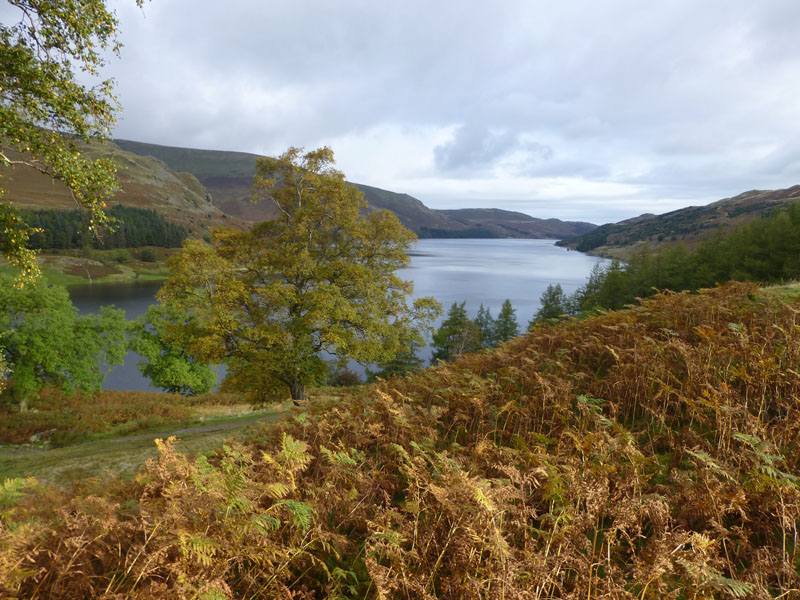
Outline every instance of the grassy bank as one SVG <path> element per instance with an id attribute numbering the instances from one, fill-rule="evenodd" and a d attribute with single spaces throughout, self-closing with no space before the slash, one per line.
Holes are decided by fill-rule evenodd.
<path id="1" fill-rule="evenodd" d="M 155 262 L 144 261 L 140 259 L 143 249 L 95 250 L 63 250 L 56 254 L 39 254 L 39 263 L 45 278 L 50 284 L 67 286 L 91 283 L 116 283 L 142 281 L 160 281 L 166 279 L 169 273 L 164 261 L 177 249 L 151 248 L 157 258 Z M 0 273 L 16 274 L 16 269 L 3 262 L 0 266 Z"/>
<path id="2" fill-rule="evenodd" d="M 0 405 L 0 444 L 16 444 L 29 442 L 34 435 L 55 445 L 60 445 L 98 438 L 125 435 L 161 427 L 201 422 L 205 420 L 250 414 L 252 407 L 235 394 L 211 393 L 199 396 L 187 397 L 176 394 L 136 391 L 101 391 L 94 395 L 86 395 L 79 393 L 72 395 L 49 389 L 41 392 L 30 401 L 30 410 L 20 413 L 10 404 Z"/>
<path id="3" fill-rule="evenodd" d="M 199 421 L 191 421 L 166 424 L 123 437 L 101 436 L 59 447 L 51 447 L 31 445 L 0 446 L 0 482 L 10 478 L 35 478 L 40 484 L 51 485 L 67 488 L 79 482 L 98 477 L 129 477 L 144 466 L 147 459 L 157 456 L 158 452 L 154 439 L 177 435 L 176 447 L 182 452 L 196 454 L 213 450 L 227 440 L 244 438 L 249 428 L 276 421 L 282 413 L 275 409 L 264 409 L 225 416 L 209 417 Z"/>
<path id="4" fill-rule="evenodd" d="M 212 393 L 193 397 L 153 392 L 103 391 L 91 396 L 81 394 L 67 395 L 55 390 L 45 390 L 31 401 L 31 410 L 23 413 L 16 412 L 8 405 L 0 407 L 0 480 L 16 477 L 33 477 L 42 483 L 65 486 L 89 477 L 104 475 L 129 475 L 144 465 L 145 460 L 157 454 L 154 438 L 180 435 L 179 447 L 186 452 L 202 452 L 212 449 L 229 437 L 241 435 L 247 426 L 277 419 L 284 407 L 279 404 L 267 407 L 254 407 L 233 394 Z"/>

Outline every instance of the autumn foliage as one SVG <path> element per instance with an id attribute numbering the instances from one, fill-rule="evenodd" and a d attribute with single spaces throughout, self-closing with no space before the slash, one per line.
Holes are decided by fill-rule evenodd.
<path id="1" fill-rule="evenodd" d="M 279 425 L 262 429 L 246 444 L 225 446 L 210 456 L 188 457 L 175 452 L 170 441 L 160 442 L 161 455 L 131 482 L 89 482 L 75 491 L 43 490 L 8 481 L 1 496 L 0 596 L 22 598 L 750 598 L 798 597 L 799 590 L 800 452 L 800 311 L 744 284 L 732 284 L 700 294 L 659 295 L 636 308 L 542 327 L 489 353 L 476 353 L 405 379 L 391 380 L 336 403 L 316 405 Z"/>

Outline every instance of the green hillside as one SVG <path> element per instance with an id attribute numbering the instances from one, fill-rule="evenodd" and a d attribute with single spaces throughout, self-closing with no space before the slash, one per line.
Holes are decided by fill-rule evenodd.
<path id="1" fill-rule="evenodd" d="M 700 207 L 689 207 L 658 215 L 648 214 L 616 223 L 603 225 L 583 234 L 560 241 L 558 245 L 584 252 L 627 258 L 637 249 L 645 244 L 655 248 L 683 242 L 692 247 L 713 232 L 748 222 L 760 217 L 769 216 L 774 210 L 800 201 L 800 184 L 786 189 L 770 191 L 749 191 L 732 198 L 728 198 Z"/>

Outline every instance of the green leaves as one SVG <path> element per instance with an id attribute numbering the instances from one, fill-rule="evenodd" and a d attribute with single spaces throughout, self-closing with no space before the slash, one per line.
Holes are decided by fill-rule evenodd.
<path id="1" fill-rule="evenodd" d="M 106 50 L 118 53 L 120 46 L 116 38 L 117 19 L 102 0 L 65 0 L 57 2 L 36 2 L 29 0 L 10 0 L 10 4 L 18 10 L 8 15 L 8 24 L 0 24 L 0 163 L 3 168 L 26 166 L 43 172 L 63 182 L 70 190 L 77 204 L 88 211 L 92 231 L 108 224 L 104 201 L 116 189 L 115 166 L 110 160 L 87 160 L 76 141 L 103 138 L 111 128 L 118 105 L 111 92 L 112 80 L 84 84 L 75 76 L 78 71 L 95 78 L 106 64 Z M 39 276 L 34 255 L 25 251 L 26 234 L 0 215 L 0 251 L 21 268 L 20 281 L 29 282 Z"/>
<path id="2" fill-rule="evenodd" d="M 106 376 L 101 365 L 110 366 L 122 363 L 126 350 L 125 330 L 127 326 L 123 311 L 106 307 L 102 308 L 99 315 L 79 316 L 64 288 L 48 285 L 41 282 L 22 288 L 14 286 L 10 277 L 0 277 L 0 350 L 7 365 L 8 377 L 13 380 L 13 397 L 22 404 L 36 391 L 46 384 L 58 385 L 66 390 L 80 389 L 86 391 L 96 391 Z"/>
<path id="3" fill-rule="evenodd" d="M 186 311 L 173 304 L 150 305 L 145 314 L 132 325 L 130 348 L 145 358 L 138 364 L 140 372 L 151 380 L 152 384 L 172 393 L 178 393 L 189 396 L 208 392 L 216 385 L 216 374 L 210 366 L 194 358 L 191 349 L 191 338 L 186 336 L 193 328 L 192 319 Z"/>

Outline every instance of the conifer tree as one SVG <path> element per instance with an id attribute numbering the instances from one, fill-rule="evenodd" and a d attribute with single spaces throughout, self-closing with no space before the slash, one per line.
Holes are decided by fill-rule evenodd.
<path id="1" fill-rule="evenodd" d="M 569 299 L 563 290 L 560 284 L 554 285 L 550 284 L 540 297 L 540 302 L 541 306 L 529 324 L 529 330 L 537 322 L 558 319 L 565 315 L 570 314 Z"/>
<path id="2" fill-rule="evenodd" d="M 479 326 L 473 321 L 468 318 L 465 307 L 465 301 L 458 303 L 454 302 L 448 312 L 446 318 L 438 329 L 434 332 L 431 346 L 433 350 L 431 363 L 435 364 L 437 360 L 447 361 L 462 353 L 473 352 L 481 348 L 481 332 Z"/>
<path id="3" fill-rule="evenodd" d="M 475 321 L 481 331 L 482 343 L 483 347 L 491 347 L 495 346 L 495 319 L 492 317 L 490 309 L 481 304 Z"/>
<path id="4" fill-rule="evenodd" d="M 493 340 L 495 345 L 509 340 L 518 335 L 519 331 L 519 327 L 516 318 L 516 311 L 512 306 L 510 300 L 506 299 L 503 304 L 494 324 L 494 331 Z"/>

